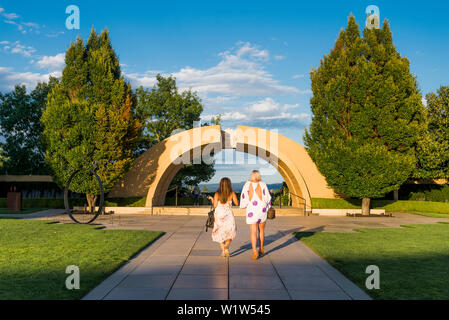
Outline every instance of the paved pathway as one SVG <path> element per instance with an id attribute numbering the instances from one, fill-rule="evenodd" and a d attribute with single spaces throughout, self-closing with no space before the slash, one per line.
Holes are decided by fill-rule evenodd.
<path id="1" fill-rule="evenodd" d="M 84 299 L 192 299 L 266 299 L 270 300 L 281 299 L 370 299 L 365 293 L 303 244 L 292 237 L 292 231 L 303 229 L 287 218 L 278 218 L 267 225 L 266 234 L 265 256 L 256 261 L 251 261 L 251 250 L 249 240 L 249 230 L 242 217 L 237 217 L 237 236 L 231 246 L 231 257 L 227 259 L 219 257 L 220 251 L 217 244 L 211 241 L 211 231 L 206 233 L 203 228 L 205 217 L 183 216 L 155 216 L 145 218 L 148 222 L 145 226 L 137 219 L 134 226 L 127 227 L 167 231 L 165 235 L 112 275 L 87 295 Z M 116 222 L 108 228 L 120 226 Z"/>

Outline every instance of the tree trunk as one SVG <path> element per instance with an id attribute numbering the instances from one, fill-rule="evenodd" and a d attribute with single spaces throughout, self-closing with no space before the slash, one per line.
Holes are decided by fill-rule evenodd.
<path id="1" fill-rule="evenodd" d="M 393 197 L 394 197 L 394 201 L 398 201 L 399 199 L 399 195 L 398 191 L 400 190 L 394 190 Z"/>
<path id="2" fill-rule="evenodd" d="M 90 211 L 92 213 L 96 212 L 95 211 L 95 206 L 97 198 L 97 195 L 86 194 L 86 198 L 88 203 L 88 211 Z"/>
<path id="3" fill-rule="evenodd" d="M 372 199 L 368 198 L 363 198 L 362 201 L 362 215 L 369 215 L 370 213 L 370 200 Z"/>

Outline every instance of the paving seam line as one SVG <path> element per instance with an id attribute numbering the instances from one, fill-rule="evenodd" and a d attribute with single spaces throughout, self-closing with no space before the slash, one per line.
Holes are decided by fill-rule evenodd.
<path id="1" fill-rule="evenodd" d="M 130 266 L 132 264 L 136 264 L 135 266 L 131 266 L 131 269 L 126 272 L 123 276 L 121 280 L 120 280 L 110 289 L 104 294 L 102 294 L 102 297 L 96 300 L 102 300 L 108 295 L 129 276 L 132 272 L 152 255 L 154 251 L 158 248 L 170 238 L 174 233 L 167 233 L 142 250 L 144 251 L 151 248 L 152 252 L 146 257 L 143 257 L 141 262 L 136 263 L 136 259 L 143 253 L 142 251 L 136 256 L 127 262 L 113 273 L 109 277 L 104 280 L 97 286 L 87 293 L 81 300 L 83 300 L 93 291 L 99 286 L 101 285 L 113 276 L 118 272 L 123 269 Z"/>
<path id="2" fill-rule="evenodd" d="M 202 232 L 203 231 L 199 231 L 197 236 L 190 250 L 186 256 L 185 260 L 175 278 L 166 295 L 164 300 L 167 300 L 168 297 L 173 288 L 173 287 L 177 280 L 184 267 L 186 262 L 190 255 L 198 240 Z M 173 234 L 175 233 L 174 231 Z M 178 229 L 180 229 L 179 227 Z"/>
<path id="3" fill-rule="evenodd" d="M 293 299 L 289 291 L 286 286 L 273 262 L 270 257 L 270 255 L 268 255 L 268 258 L 274 270 L 275 270 L 276 274 L 280 280 L 290 299 L 290 300 L 294 300 Z"/>
<path id="4" fill-rule="evenodd" d="M 126 274 L 111 290 L 109 290 L 107 294 L 103 296 L 102 300 L 103 299 L 125 280 L 134 270 L 152 256 L 153 256 L 154 252 L 155 251 L 163 244 L 167 241 L 178 231 L 183 227 L 181 226 L 180 225 L 177 229 L 169 234 L 164 241 L 161 242 L 157 241 L 156 239 L 156 243 L 159 242 L 158 246 L 153 247 L 151 253 L 146 257 L 144 259 L 128 272 Z M 136 257 L 126 263 L 128 264 L 132 262 Z M 160 239 L 166 235 L 168 234 L 166 233 L 165 235 L 160 238 L 158 239 Z M 148 248 L 151 247 L 152 243 Z M 124 267 L 127 265 L 123 266 Z"/>
<path id="5" fill-rule="evenodd" d="M 315 261 L 312 261 L 314 264 L 316 266 L 333 282 L 352 300 L 354 300 L 354 299 L 340 284 L 335 281 L 333 277 L 331 277 L 327 271 L 319 264 L 321 263 L 315 263 Z M 296 245 L 297 247 L 301 248 L 301 246 L 296 242 L 301 242 L 293 235 L 287 235 L 284 231 L 280 230 L 280 232 L 286 236 L 290 236 L 290 241 L 292 241 L 292 244 Z M 329 263 L 322 258 L 318 256 L 321 259 L 323 259 L 323 261 L 318 260 L 317 262 L 325 263 L 327 264 Z M 312 253 L 315 254 L 314 252 L 303 243 L 302 243 L 307 249 L 311 250 Z M 310 258 L 310 252 L 307 252 L 308 258 Z M 330 264 L 329 266 L 333 268 Z M 316 260 L 316 256 L 315 259 L 313 260 Z M 339 272 L 338 269 L 337 272 Z"/>

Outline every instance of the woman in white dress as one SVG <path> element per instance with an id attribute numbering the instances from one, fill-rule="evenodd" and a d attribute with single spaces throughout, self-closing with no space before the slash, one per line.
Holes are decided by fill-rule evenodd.
<path id="1" fill-rule="evenodd" d="M 263 255 L 264 251 L 263 247 L 264 243 L 264 232 L 267 216 L 267 212 L 271 205 L 271 197 L 266 184 L 261 180 L 261 176 L 259 170 L 253 170 L 250 176 L 250 180 L 245 183 L 240 198 L 240 208 L 246 208 L 246 223 L 250 225 L 251 241 L 253 253 L 252 258 L 254 260 Z M 259 238 L 259 252 L 257 250 L 257 239 Z M 257 235 L 257 231 L 259 231 L 259 237 Z"/>
<path id="2" fill-rule="evenodd" d="M 225 178 L 220 179 L 219 187 L 213 198 L 212 197 L 208 197 L 215 209 L 214 218 L 215 216 L 214 226 L 212 232 L 212 240 L 219 243 L 222 251 L 221 257 L 229 257 L 229 248 L 231 241 L 236 237 L 236 227 L 234 215 L 232 209 L 232 203 L 238 205 L 237 197 L 232 188 L 232 184 L 229 178 Z"/>

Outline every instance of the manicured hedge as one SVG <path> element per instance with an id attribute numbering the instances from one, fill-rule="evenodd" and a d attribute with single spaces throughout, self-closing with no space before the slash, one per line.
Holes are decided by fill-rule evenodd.
<path id="1" fill-rule="evenodd" d="M 404 192 L 409 191 L 407 197 L 404 196 L 405 199 L 411 200 L 426 201 L 445 202 L 449 202 L 449 185 L 415 185 L 413 186 L 408 186 L 404 187 Z"/>
<path id="2" fill-rule="evenodd" d="M 60 198 L 23 198 L 22 201 L 22 207 L 25 208 L 64 208 L 64 199 Z M 86 203 L 86 199 L 82 198 L 71 198 L 70 201 L 71 205 L 75 205 L 82 206 Z M 7 207 L 7 198 L 0 198 L 0 207 Z"/>
<path id="3" fill-rule="evenodd" d="M 449 203 L 428 201 L 398 200 L 400 201 L 388 200 L 372 200 L 371 205 L 372 208 L 384 209 L 388 212 L 418 212 L 441 213 L 449 214 Z M 361 200 L 357 199 L 334 199 L 312 198 L 312 208 L 350 209 L 354 209 L 361 208 Z M 64 208 L 64 200 L 59 198 L 26 198 L 22 200 L 22 208 Z M 107 198 L 105 201 L 105 206 L 112 207 L 122 206 L 131 207 L 145 207 L 146 197 L 130 197 L 128 198 Z M 178 205 L 193 205 L 193 197 L 178 197 Z M 70 205 L 84 206 L 86 199 L 82 198 L 70 198 Z M 175 198 L 167 197 L 165 205 L 175 205 Z M 7 204 L 6 198 L 0 198 L 0 207 L 6 208 Z M 206 198 L 200 198 L 200 205 L 209 205 L 210 203 Z"/>
<path id="4" fill-rule="evenodd" d="M 388 212 L 419 212 L 436 213 L 449 214 L 449 203 L 426 201 L 400 200 L 399 201 L 389 200 L 371 200 L 371 207 L 374 209 L 384 209 Z M 312 198 L 312 207 L 319 209 L 356 209 L 361 208 L 361 200 L 357 199 L 334 199 Z"/>
<path id="5" fill-rule="evenodd" d="M 109 198 L 105 199 L 105 206 L 112 207 L 145 207 L 146 199 L 146 197 L 130 197 L 126 198 Z"/>

